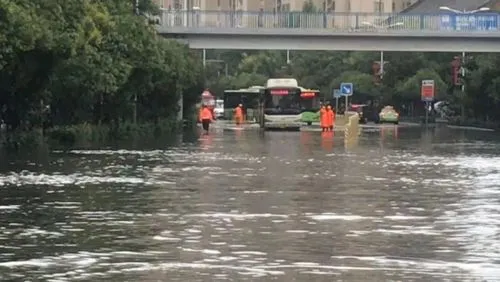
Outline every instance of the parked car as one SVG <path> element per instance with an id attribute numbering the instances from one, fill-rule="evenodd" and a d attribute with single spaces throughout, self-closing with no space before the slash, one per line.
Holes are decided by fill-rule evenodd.
<path id="1" fill-rule="evenodd" d="M 399 122 L 399 113 L 392 107 L 394 106 L 386 106 L 380 111 L 379 116 L 379 122 L 382 123 L 391 123 L 398 124 Z"/>
<path id="2" fill-rule="evenodd" d="M 359 116 L 359 123 L 361 124 L 365 124 L 370 121 L 377 122 L 378 122 L 378 116 L 372 107 L 365 104 L 352 104 L 349 110 L 351 112 L 356 112 Z"/>

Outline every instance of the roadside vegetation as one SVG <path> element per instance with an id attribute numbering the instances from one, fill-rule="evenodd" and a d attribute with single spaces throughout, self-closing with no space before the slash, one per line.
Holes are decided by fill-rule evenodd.
<path id="1" fill-rule="evenodd" d="M 0 115 L 3 131 L 19 133 L 43 131 L 44 135 L 66 140 L 79 139 L 125 138 L 129 134 L 149 134 L 160 131 L 169 132 L 177 127 L 178 102 L 180 95 L 184 94 L 185 110 L 189 111 L 203 87 L 203 69 L 200 58 L 185 46 L 171 40 L 167 40 L 156 35 L 155 28 L 147 19 L 146 15 L 154 15 L 159 9 L 149 0 L 140 0 L 139 15 L 135 13 L 133 1 L 109 0 L 20 0 L 14 1 L 0 0 Z"/>

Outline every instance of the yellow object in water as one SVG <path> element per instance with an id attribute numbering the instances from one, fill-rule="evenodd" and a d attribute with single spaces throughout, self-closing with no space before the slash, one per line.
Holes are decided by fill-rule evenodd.
<path id="1" fill-rule="evenodd" d="M 344 130 L 344 145 L 347 147 L 351 147 L 356 145 L 360 135 L 361 131 L 359 124 L 359 118 L 358 114 L 354 114 L 354 115 L 348 117 L 347 122 L 345 125 Z"/>

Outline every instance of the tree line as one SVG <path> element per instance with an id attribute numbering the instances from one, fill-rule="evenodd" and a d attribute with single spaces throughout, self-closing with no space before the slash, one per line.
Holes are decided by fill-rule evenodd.
<path id="1" fill-rule="evenodd" d="M 178 100 L 183 93 L 187 105 L 194 104 L 203 85 L 203 69 L 200 57 L 187 47 L 171 40 L 164 39 L 157 35 L 154 26 L 147 19 L 147 15 L 154 15 L 159 9 L 149 0 L 140 0 L 137 12 L 134 6 L 135 1 L 107 0 L 22 0 L 12 1 L 0 0 L 0 115 L 3 125 L 13 130 L 43 126 L 47 127 L 80 124 L 117 124 L 129 122 L 156 122 L 161 119 L 174 119 L 179 109 Z"/>

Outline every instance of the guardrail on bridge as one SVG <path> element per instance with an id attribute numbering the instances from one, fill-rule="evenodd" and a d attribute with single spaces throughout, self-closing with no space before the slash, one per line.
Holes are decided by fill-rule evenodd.
<path id="1" fill-rule="evenodd" d="M 429 14 L 392 14 L 370 13 L 316 13 L 294 12 L 282 12 L 278 13 L 268 12 L 226 11 L 207 11 L 195 10 L 187 11 L 162 9 L 160 16 L 160 23 L 162 32 L 168 32 L 168 28 L 205 29 L 215 30 L 220 29 L 314 29 L 324 29 L 336 31 L 349 31 L 380 32 L 396 30 L 401 31 L 465 32 L 499 33 L 500 14 L 495 13 L 455 14 L 451 13 Z"/>

